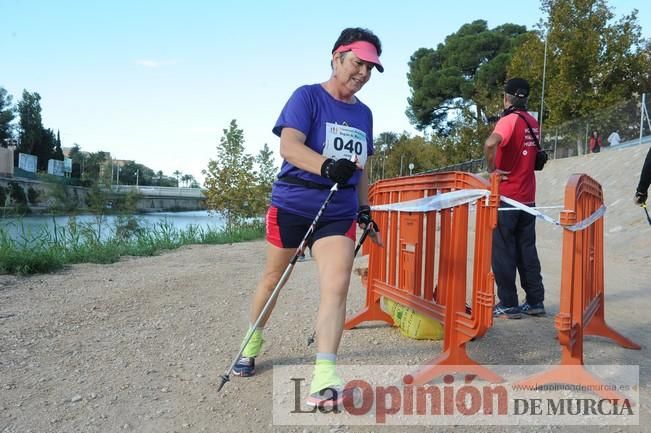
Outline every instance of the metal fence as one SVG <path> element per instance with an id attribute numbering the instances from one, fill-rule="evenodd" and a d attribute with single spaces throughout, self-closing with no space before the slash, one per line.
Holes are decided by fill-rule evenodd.
<path id="1" fill-rule="evenodd" d="M 586 154 L 590 152 L 588 143 L 593 131 L 597 131 L 602 139 L 602 147 L 605 151 L 610 146 L 607 140 L 613 131 L 618 131 L 621 139 L 620 146 L 640 144 L 646 141 L 651 133 L 648 116 L 648 101 L 645 94 L 640 97 L 617 103 L 610 108 L 597 111 L 586 117 L 569 120 L 557 126 L 546 127 L 543 122 L 541 145 L 549 152 L 551 157 L 556 159 Z"/>
<path id="2" fill-rule="evenodd" d="M 482 157 L 482 159 L 475 159 L 467 161 L 460 163 L 450 165 L 426 171 L 423 173 L 432 173 L 450 171 L 460 171 L 473 173 L 477 173 L 485 170 L 485 161 Z"/>

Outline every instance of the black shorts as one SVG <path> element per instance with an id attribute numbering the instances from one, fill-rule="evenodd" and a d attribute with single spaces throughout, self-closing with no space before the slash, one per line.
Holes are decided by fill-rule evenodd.
<path id="1" fill-rule="evenodd" d="M 311 225 L 313 220 L 279 209 L 274 206 L 270 206 L 266 215 L 266 240 L 278 248 L 297 248 Z M 319 220 L 315 229 L 310 238 L 307 245 L 311 248 L 313 243 L 318 239 L 330 236 L 339 235 L 346 236 L 355 242 L 356 232 L 356 220 Z"/>

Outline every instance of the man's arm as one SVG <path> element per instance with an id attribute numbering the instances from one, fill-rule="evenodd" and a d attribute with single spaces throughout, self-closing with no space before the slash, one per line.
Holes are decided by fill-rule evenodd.
<path id="1" fill-rule="evenodd" d="M 488 173 L 492 173 L 496 169 L 495 164 L 495 160 L 497 148 L 502 141 L 501 135 L 493 132 L 487 139 L 485 143 L 484 149 L 484 153 L 486 161 Z"/>

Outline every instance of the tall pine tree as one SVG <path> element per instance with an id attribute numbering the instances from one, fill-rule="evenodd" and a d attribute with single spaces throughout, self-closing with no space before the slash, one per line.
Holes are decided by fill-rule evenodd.
<path id="1" fill-rule="evenodd" d="M 18 148 L 19 152 L 30 154 L 34 154 L 35 149 L 37 149 L 42 138 L 43 130 L 40 101 L 41 97 L 37 92 L 31 93 L 24 89 L 22 96 L 22 100 L 18 102 L 18 112 L 20 117 L 19 124 L 19 130 L 20 144 Z"/>
<path id="2" fill-rule="evenodd" d="M 0 146 L 7 147 L 13 138 L 13 127 L 12 123 L 15 117 L 14 110 L 12 103 L 12 97 L 4 88 L 0 87 Z"/>

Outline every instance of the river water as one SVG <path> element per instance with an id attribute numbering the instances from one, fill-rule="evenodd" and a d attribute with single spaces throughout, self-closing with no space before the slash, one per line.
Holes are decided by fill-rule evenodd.
<path id="1" fill-rule="evenodd" d="M 141 225 L 152 227 L 163 222 L 174 227 L 175 229 L 184 230 L 192 225 L 201 227 L 205 229 L 220 230 L 224 225 L 223 217 L 215 214 L 210 214 L 206 211 L 190 211 L 186 212 L 167 212 L 140 214 L 133 214 L 138 220 Z M 65 215 L 51 216 L 39 215 L 37 216 L 27 216 L 19 218 L 0 218 L 0 229 L 4 230 L 12 240 L 40 235 L 46 232 L 53 232 L 54 227 L 66 227 L 71 216 Z M 94 215 L 75 215 L 77 225 L 89 225 L 97 228 L 98 218 Z M 102 232 L 109 234 L 118 217 L 114 215 L 107 215 L 102 218 Z M 105 231 L 104 226 L 110 229 Z"/>

